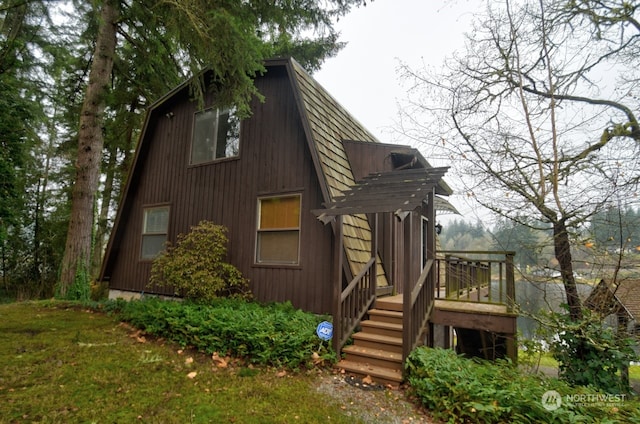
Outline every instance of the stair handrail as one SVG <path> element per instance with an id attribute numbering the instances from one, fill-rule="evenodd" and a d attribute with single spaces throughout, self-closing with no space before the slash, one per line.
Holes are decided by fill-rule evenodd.
<path id="1" fill-rule="evenodd" d="M 426 329 L 428 325 L 428 320 L 433 306 L 435 289 L 434 291 L 435 279 L 434 280 L 435 260 L 429 259 L 426 263 L 414 287 L 410 290 L 406 290 L 403 294 L 403 362 L 407 358 L 411 351 L 417 347 L 420 341 L 419 339 Z"/>
<path id="2" fill-rule="evenodd" d="M 334 327 L 333 342 L 335 351 L 340 352 L 352 333 L 375 300 L 376 296 L 375 291 L 377 279 L 376 266 L 376 258 L 372 257 L 363 267 L 362 269 L 341 292 L 338 302 L 338 315 L 333 317 Z"/>

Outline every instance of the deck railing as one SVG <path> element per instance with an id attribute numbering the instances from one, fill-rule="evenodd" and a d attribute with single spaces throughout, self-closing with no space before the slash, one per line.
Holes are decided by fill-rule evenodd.
<path id="1" fill-rule="evenodd" d="M 512 311 L 515 297 L 514 272 L 514 252 L 506 251 L 442 251 L 438 253 L 437 266 L 437 280 L 435 294 L 437 298 L 452 300 L 506 304 L 509 311 Z"/>
<path id="2" fill-rule="evenodd" d="M 375 258 L 371 258 L 364 266 L 360 273 L 354 277 L 350 283 L 342 290 L 334 319 L 334 329 L 333 340 L 335 352 L 339 352 L 348 340 L 352 333 L 375 300 L 376 296 L 376 262 Z"/>
<path id="3" fill-rule="evenodd" d="M 465 301 L 499 303 L 507 305 L 508 311 L 512 311 L 515 296 L 513 252 L 467 251 L 438 251 L 438 259 L 428 261 L 415 285 L 403 293 L 403 355 L 404 359 L 419 344 L 421 335 L 425 332 L 433 304 L 435 298 Z M 376 299 L 376 260 L 372 257 L 341 292 L 334 316 L 333 344 L 336 351 L 340 351 Z"/>

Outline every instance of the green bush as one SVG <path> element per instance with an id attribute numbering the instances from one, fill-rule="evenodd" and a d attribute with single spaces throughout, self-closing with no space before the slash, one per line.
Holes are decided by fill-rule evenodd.
<path id="1" fill-rule="evenodd" d="M 540 422 L 563 423 L 640 422 L 640 414 L 635 403 L 630 401 L 628 397 L 619 405 L 577 404 L 567 397 L 594 394 L 598 393 L 583 387 L 574 388 L 559 380 L 536 375 L 523 374 L 508 361 L 489 362 L 469 359 L 456 355 L 452 350 L 423 348 L 413 350 L 406 363 L 407 378 L 413 393 L 436 418 L 451 423 L 536 423 Z M 542 403 L 543 395 L 553 389 L 562 396 L 562 407 L 552 411 L 547 410 Z"/>
<path id="2" fill-rule="evenodd" d="M 224 226 L 216 225 L 207 221 L 202 221 L 196 226 L 192 227 L 188 235 L 180 234 L 175 246 L 168 245 L 167 249 L 154 260 L 151 271 L 150 286 L 172 287 L 179 296 L 203 302 L 209 302 L 219 297 L 250 297 L 248 282 L 236 267 L 225 262 L 227 251 L 226 247 L 228 240 L 225 234 L 227 230 Z"/>
<path id="3" fill-rule="evenodd" d="M 573 385 L 590 386 L 608 393 L 629 393 L 629 385 L 620 378 L 620 371 L 632 361 L 639 360 L 633 349 L 634 340 L 629 337 L 620 336 L 613 328 L 604 326 L 601 318 L 587 309 L 583 310 L 583 318 L 579 321 L 572 321 L 568 314 L 553 313 L 547 314 L 551 324 L 544 326 L 547 330 L 551 329 L 554 334 L 546 336 L 550 341 L 551 352 L 553 356 L 559 363 L 559 377 Z"/>
<path id="4" fill-rule="evenodd" d="M 192 347 L 209 355 L 217 351 L 220 356 L 228 355 L 244 359 L 250 363 L 298 369 L 312 366 L 318 355 L 323 359 L 334 360 L 335 356 L 329 344 L 320 340 L 315 333 L 316 328 L 323 318 L 295 309 L 290 303 L 262 305 L 238 299 L 224 299 L 220 298 L 208 305 L 185 302 L 164 301 L 156 299 L 147 299 L 140 301 L 133 301 L 122 306 L 121 318 L 149 334 L 176 342 L 183 347 Z"/>

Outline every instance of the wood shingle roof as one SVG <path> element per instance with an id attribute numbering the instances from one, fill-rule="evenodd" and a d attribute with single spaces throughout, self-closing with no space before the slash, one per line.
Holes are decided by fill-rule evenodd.
<path id="1" fill-rule="evenodd" d="M 288 59 L 294 87 L 298 95 L 298 100 L 308 140 L 321 182 L 325 188 L 325 201 L 331 201 L 356 184 L 343 144 L 343 140 L 361 140 L 365 142 L 378 142 L 374 136 L 369 132 L 353 117 L 316 81 L 294 60 Z M 344 216 L 344 246 L 346 255 L 352 274 L 356 275 L 368 261 L 370 257 L 371 230 L 366 216 L 359 214 Z M 380 261 L 377 263 L 378 286 L 387 286 L 388 282 Z"/>
<path id="2" fill-rule="evenodd" d="M 597 286 L 593 289 L 585 301 L 585 306 L 592 310 L 605 315 L 623 312 L 630 320 L 640 321 L 640 280 L 634 279 L 624 279 L 619 281 L 616 285 L 601 280 Z"/>

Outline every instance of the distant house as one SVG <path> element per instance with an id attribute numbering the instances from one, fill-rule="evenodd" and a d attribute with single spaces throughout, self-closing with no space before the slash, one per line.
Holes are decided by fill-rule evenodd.
<path id="1" fill-rule="evenodd" d="M 436 211 L 456 211 L 445 199 L 452 191 L 443 180 L 447 167 L 433 167 L 414 147 L 380 143 L 320 86 L 294 59 L 266 60 L 266 72 L 254 81 L 264 100 L 251 101 L 252 116 L 239 121 L 232 105 L 218 103 L 213 89 L 206 92 L 203 106 L 191 99 L 188 81 L 150 106 L 105 256 L 100 279 L 109 283 L 110 297 L 132 297 L 147 293 L 173 296 L 172 290 L 148 286 L 152 261 L 165 245 L 204 219 L 228 227 L 228 260 L 248 278 L 254 297 L 261 301 L 289 301 L 299 309 L 333 316 L 333 344 L 338 351 L 361 323 L 364 333 L 352 354 L 355 369 L 366 363 L 392 361 L 375 378 L 395 383 L 402 380 L 402 361 L 415 346 L 426 341 L 434 346 L 434 326 L 442 326 L 442 345 L 450 348 L 449 328 L 464 328 L 482 332 L 475 346 L 479 352 L 506 352 L 515 360 L 516 319 L 510 307 L 503 306 L 478 312 L 467 302 L 435 304 L 435 296 L 475 289 L 476 297 L 480 301 L 480 285 L 474 285 L 480 275 L 486 288 L 490 282 L 489 265 L 450 255 L 442 266 L 436 258 Z M 509 280 L 507 295 L 514 291 L 512 255 L 499 272 Z M 438 279 L 446 267 L 453 277 L 439 285 Z"/>
<path id="2" fill-rule="evenodd" d="M 616 324 L 620 326 L 630 334 L 640 337 L 640 280 L 634 279 L 622 279 L 615 285 L 602 280 L 594 288 L 585 301 L 585 306 L 605 317 L 610 316 L 616 319 Z"/>

